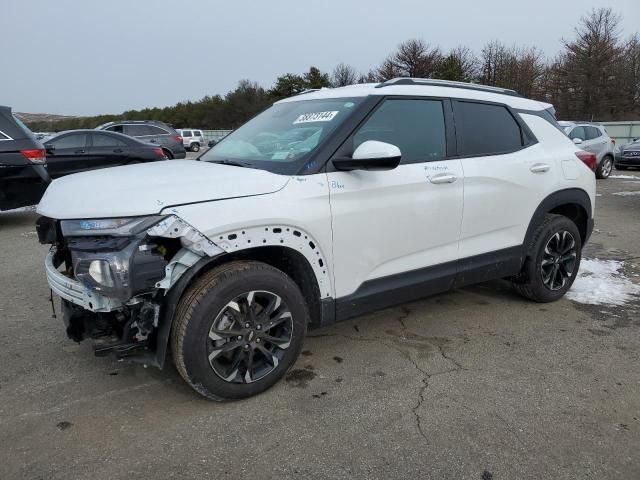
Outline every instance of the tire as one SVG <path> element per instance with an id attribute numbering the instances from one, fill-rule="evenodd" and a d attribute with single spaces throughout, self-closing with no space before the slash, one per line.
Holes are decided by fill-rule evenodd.
<path id="1" fill-rule="evenodd" d="M 617 165 L 615 166 L 616 170 L 628 170 L 629 167 L 625 166 Z"/>
<path id="2" fill-rule="evenodd" d="M 537 302 L 544 303 L 558 300 L 567 292 L 575 280 L 580 265 L 582 244 L 580 234 L 575 223 L 568 218 L 560 215 L 547 214 L 541 225 L 537 228 L 527 251 L 527 256 L 522 272 L 513 281 L 514 289 L 524 297 Z M 560 261 L 551 260 L 555 256 L 545 253 L 546 247 L 552 253 L 557 245 L 560 251 L 571 244 L 570 240 L 573 240 L 573 247 L 570 252 L 560 256 Z M 548 271 L 553 271 L 551 283 L 550 285 Z M 571 252 L 574 256 L 572 262 L 570 256 Z M 569 273 L 565 278 L 564 273 Z"/>
<path id="3" fill-rule="evenodd" d="M 200 149 L 200 144 L 196 142 L 197 143 L 192 143 L 190 146 L 190 150 L 193 152 L 198 152 Z"/>
<path id="4" fill-rule="evenodd" d="M 214 268 L 196 281 L 185 293 L 179 303 L 171 335 L 171 344 L 174 361 L 181 376 L 196 391 L 207 398 L 218 401 L 241 399 L 261 393 L 278 382 L 297 359 L 301 351 L 309 318 L 308 308 L 302 293 L 293 280 L 281 271 L 263 263 L 250 261 L 235 261 Z M 267 303 L 267 295 L 278 297 L 280 302 Z M 273 352 L 269 361 L 263 351 Z M 277 303 L 270 316 L 268 309 Z M 253 305 L 252 313 L 248 313 L 248 305 Z M 248 292 L 254 292 L 250 300 Z"/>
<path id="5" fill-rule="evenodd" d="M 174 159 L 174 155 L 173 154 L 170 150 L 166 149 L 163 149 L 163 151 L 168 159 L 170 160 Z"/>
<path id="6" fill-rule="evenodd" d="M 600 163 L 600 164 L 596 170 L 596 178 L 601 179 L 605 179 L 609 177 L 613 168 L 613 159 L 610 155 L 605 155 Z"/>

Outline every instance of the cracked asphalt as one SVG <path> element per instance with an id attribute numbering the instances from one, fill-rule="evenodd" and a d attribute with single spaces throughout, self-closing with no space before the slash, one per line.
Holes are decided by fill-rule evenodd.
<path id="1" fill-rule="evenodd" d="M 49 295 L 42 264 L 46 249 L 37 243 L 34 212 L 0 213 L 0 479 L 10 479 L 275 478 L 331 479 L 335 478 L 534 479 L 640 479 L 640 299 L 621 307 L 579 305 L 567 299 L 551 304 L 532 304 L 515 295 L 506 283 L 499 281 L 455 291 L 309 332 L 300 360 L 279 385 L 260 396 L 244 401 L 219 404 L 202 399 L 183 383 L 173 367 L 160 371 L 94 357 L 88 344 L 76 344 L 66 338 L 60 320 L 50 319 Z M 630 173 L 638 178 L 598 181 L 596 229 L 584 256 L 625 260 L 625 272 L 637 283 L 640 267 L 640 196 L 617 196 L 615 192 L 640 190 L 640 172 Z"/>

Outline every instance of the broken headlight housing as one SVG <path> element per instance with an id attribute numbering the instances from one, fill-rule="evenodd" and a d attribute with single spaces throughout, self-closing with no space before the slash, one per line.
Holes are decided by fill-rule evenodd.
<path id="1" fill-rule="evenodd" d="M 156 282 L 164 278 L 167 262 L 155 244 L 149 241 L 145 231 L 163 218 L 159 216 L 138 218 L 64 221 L 60 225 L 70 253 L 75 277 L 88 288 L 106 296 L 116 298 L 124 302 L 139 294 L 152 291 Z"/>

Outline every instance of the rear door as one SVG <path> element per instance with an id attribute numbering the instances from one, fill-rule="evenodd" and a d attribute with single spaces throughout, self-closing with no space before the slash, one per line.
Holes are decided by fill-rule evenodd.
<path id="1" fill-rule="evenodd" d="M 47 151 L 47 169 L 51 177 L 55 178 L 84 170 L 86 168 L 88 156 L 87 151 L 87 132 L 66 134 L 45 143 Z"/>
<path id="2" fill-rule="evenodd" d="M 389 98 L 382 101 L 358 129 L 336 152 L 337 157 L 351 156 L 358 145 L 367 140 L 376 140 L 396 145 L 402 153 L 401 165 L 391 171 L 334 171 L 327 173 L 330 190 L 334 252 L 335 289 L 338 297 L 365 298 L 372 289 L 399 290 L 395 295 L 403 295 L 410 291 L 406 288 L 419 286 L 424 297 L 436 283 L 440 291 L 449 288 L 455 273 L 463 205 L 463 186 L 461 160 L 448 158 L 447 137 L 454 138 L 449 100 L 422 98 Z"/>
<path id="3" fill-rule="evenodd" d="M 88 152 L 88 156 L 87 169 L 93 169 L 107 167 L 111 166 L 122 165 L 128 162 L 130 149 L 127 143 L 122 139 L 115 136 L 104 133 L 95 132 L 90 134 L 91 143 Z"/>
<path id="4" fill-rule="evenodd" d="M 587 145 L 588 151 L 596 154 L 599 162 L 609 150 L 609 140 L 597 127 L 591 126 L 584 126 L 587 138 Z"/>
<path id="5" fill-rule="evenodd" d="M 453 101 L 458 149 L 464 172 L 464 214 L 460 244 L 461 272 L 472 269 L 489 274 L 512 265 L 519 268 L 518 262 L 527 227 L 534 211 L 547 194 L 554 189 L 557 181 L 558 167 L 550 156 L 535 139 L 522 119 L 505 105 L 470 101 Z M 461 284 L 483 280 L 462 275 Z"/>

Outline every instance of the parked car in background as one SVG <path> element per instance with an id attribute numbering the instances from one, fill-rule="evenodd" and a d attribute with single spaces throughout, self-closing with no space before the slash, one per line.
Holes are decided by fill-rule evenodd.
<path id="1" fill-rule="evenodd" d="M 549 104 L 523 98 L 514 91 L 465 83 L 402 78 L 381 83 L 320 90 L 280 101 L 233 132 L 196 160 L 110 169 L 71 176 L 52 183 L 39 206 L 38 235 L 42 243 L 53 244 L 44 263 L 50 288 L 63 299 L 62 314 L 67 335 L 76 340 L 94 340 L 96 355 L 112 353 L 121 358 L 163 368 L 169 352 L 180 374 L 198 393 L 215 400 L 244 398 L 262 392 L 282 378 L 300 354 L 308 326 L 320 326 L 429 295 L 489 280 L 508 278 L 520 294 L 538 303 L 558 300 L 569 290 L 579 271 L 582 248 L 593 230 L 596 155 L 577 148 L 559 129 Z"/>
<path id="2" fill-rule="evenodd" d="M 45 167 L 46 155 L 43 145 L 37 140 L 33 134 L 18 118 L 13 115 L 10 107 L 0 106 L 0 210 L 6 210 L 30 205 L 37 204 L 46 189 L 50 179 Z"/>
<path id="3" fill-rule="evenodd" d="M 123 121 L 110 122 L 96 127 L 96 130 L 105 130 L 124 134 L 131 137 L 134 137 L 144 142 L 156 144 L 163 149 L 168 159 L 182 159 L 186 157 L 186 151 L 183 145 L 183 140 L 176 130 L 163 122 L 142 120 L 140 121 Z"/>
<path id="4" fill-rule="evenodd" d="M 178 134 L 182 136 L 183 140 L 183 144 L 186 149 L 193 152 L 197 152 L 200 150 L 201 146 L 205 144 L 205 140 L 201 129 L 193 129 L 187 128 L 189 129 L 177 129 Z"/>
<path id="5" fill-rule="evenodd" d="M 603 126 L 591 123 L 581 122 L 560 121 L 559 123 L 563 128 L 568 137 L 583 150 L 596 154 L 598 166 L 596 173 L 596 177 L 600 179 L 605 179 L 610 175 L 613 168 L 615 155 L 615 141 L 610 138 Z"/>
<path id="6" fill-rule="evenodd" d="M 167 159 L 164 150 L 156 145 L 144 142 L 122 134 L 108 131 L 84 130 L 74 130 L 61 133 L 46 140 L 44 145 L 47 153 L 47 170 L 52 178 L 56 178 L 70 174 L 93 169 L 163 160 Z"/>
<path id="7" fill-rule="evenodd" d="M 635 139 L 631 142 L 620 147 L 620 151 L 619 155 L 616 155 L 615 164 L 615 168 L 619 170 L 625 170 L 631 167 L 636 167 L 640 168 L 640 139 Z"/>

